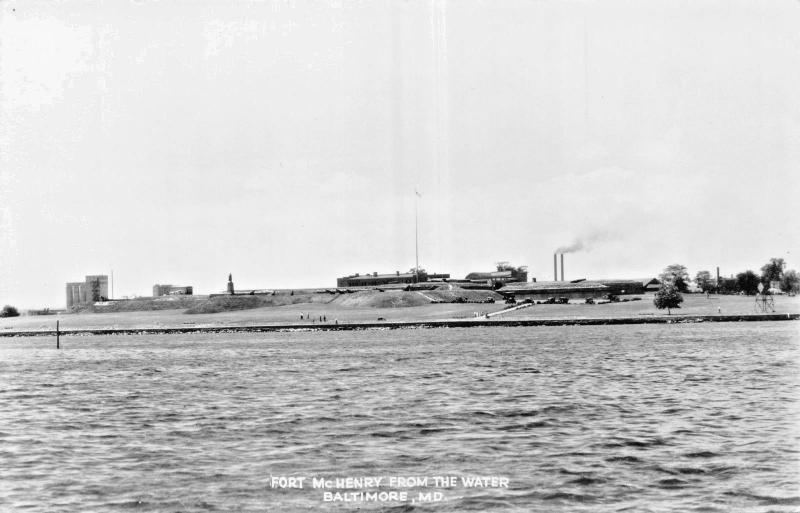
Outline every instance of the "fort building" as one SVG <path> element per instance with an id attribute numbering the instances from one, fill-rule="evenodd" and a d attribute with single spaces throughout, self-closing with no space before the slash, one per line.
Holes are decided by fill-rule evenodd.
<path id="1" fill-rule="evenodd" d="M 193 286 L 177 286 L 169 284 L 157 284 L 153 286 L 153 297 L 156 297 L 170 295 L 193 295 Z"/>
<path id="2" fill-rule="evenodd" d="M 358 273 L 348 276 L 337 278 L 337 287 L 343 288 L 352 287 L 362 287 L 379 286 L 395 284 L 411 284 L 432 281 L 440 281 L 450 279 L 450 274 L 446 273 L 428 273 L 423 270 L 421 270 L 417 273 L 411 271 L 404 273 L 397 271 L 393 274 L 379 274 L 376 272 L 362 275 Z"/>

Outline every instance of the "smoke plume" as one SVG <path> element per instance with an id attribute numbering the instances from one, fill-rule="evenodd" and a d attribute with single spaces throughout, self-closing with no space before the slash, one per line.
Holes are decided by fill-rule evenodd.
<path id="1" fill-rule="evenodd" d="M 591 251 L 595 245 L 606 240 L 610 237 L 610 232 L 606 231 L 597 231 L 588 235 L 577 238 L 569 245 L 559 247 L 555 252 L 556 254 L 573 253 L 583 251 Z"/>

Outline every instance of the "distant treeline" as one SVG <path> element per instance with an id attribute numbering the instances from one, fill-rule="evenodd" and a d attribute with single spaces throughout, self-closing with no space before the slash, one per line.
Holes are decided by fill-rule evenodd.
<path id="1" fill-rule="evenodd" d="M 723 294 L 743 294 L 752 295 L 758 293 L 760 284 L 764 291 L 791 293 L 800 293 L 800 277 L 796 271 L 791 269 L 787 270 L 785 261 L 781 258 L 771 258 L 760 270 L 760 275 L 751 270 L 743 271 L 732 277 L 720 277 L 718 281 L 709 271 L 697 271 L 694 282 L 701 291 Z M 688 291 L 689 275 L 685 266 L 678 264 L 674 264 L 667 267 L 660 276 L 661 281 L 674 284 L 681 292 Z"/>

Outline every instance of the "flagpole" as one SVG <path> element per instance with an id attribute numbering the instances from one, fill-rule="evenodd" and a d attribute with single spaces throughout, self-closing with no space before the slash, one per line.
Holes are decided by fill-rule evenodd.
<path id="1" fill-rule="evenodd" d="M 415 282 L 419 283 L 419 265 L 418 242 L 418 202 L 419 194 L 415 188 L 415 256 L 416 260 L 415 273 Z"/>

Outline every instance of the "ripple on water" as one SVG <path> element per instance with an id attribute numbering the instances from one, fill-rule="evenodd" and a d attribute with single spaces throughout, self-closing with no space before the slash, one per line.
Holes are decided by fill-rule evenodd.
<path id="1" fill-rule="evenodd" d="M 269 475 L 458 475 L 498 475 L 510 478 L 510 489 L 450 489 L 435 511 L 754 511 L 796 512 L 800 504 L 800 441 L 795 424 L 800 396 L 800 352 L 795 332 L 784 324 L 734 323 L 727 325 L 673 325 L 423 330 L 103 337 L 77 338 L 55 359 L 48 339 L 0 340 L 0 460 L 0 501 L 12 510 L 53 511 L 312 511 L 326 508 L 315 491 L 272 490 L 266 485 Z M 368 511 L 433 511 L 431 507 L 409 504 L 382 504 Z"/>

